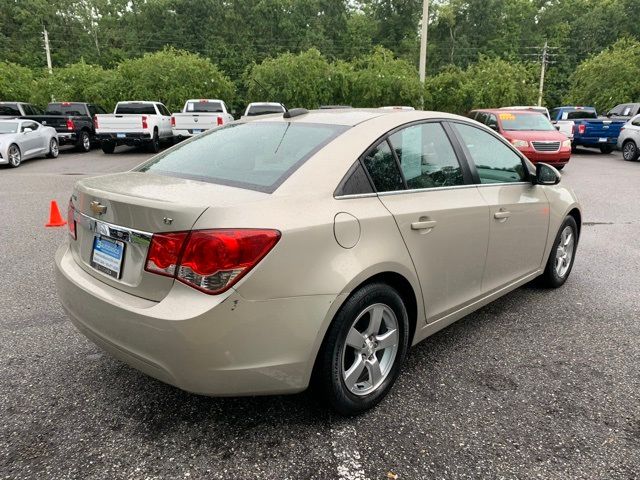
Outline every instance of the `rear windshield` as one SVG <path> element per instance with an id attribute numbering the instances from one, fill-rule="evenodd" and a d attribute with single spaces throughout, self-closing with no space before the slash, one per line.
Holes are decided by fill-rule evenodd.
<path id="1" fill-rule="evenodd" d="M 7 116 L 19 116 L 21 115 L 19 110 L 17 104 L 4 104 L 0 105 L 0 115 Z"/>
<path id="2" fill-rule="evenodd" d="M 156 111 L 153 104 L 137 103 L 128 103 L 126 104 L 118 104 L 114 113 L 117 114 L 138 114 L 155 115 Z"/>
<path id="3" fill-rule="evenodd" d="M 279 105 L 254 105 L 250 107 L 248 113 L 247 111 L 247 116 L 255 116 L 267 114 L 280 113 L 284 112 L 284 108 Z"/>
<path id="4" fill-rule="evenodd" d="M 506 112 L 498 114 L 503 129 L 510 131 L 555 131 L 556 129 L 544 115 L 536 113 L 530 113 L 526 114 L 515 112 Z"/>
<path id="5" fill-rule="evenodd" d="M 76 103 L 50 103 L 47 107 L 45 114 L 50 115 L 68 115 L 77 116 L 86 115 L 86 111 L 84 105 Z"/>
<path id="6" fill-rule="evenodd" d="M 142 165 L 137 171 L 154 173 L 244 188 L 271 193 L 313 154 L 349 127 L 321 124 L 307 124 L 283 122 L 261 122 L 232 124 L 216 129 L 183 143 Z"/>
<path id="7" fill-rule="evenodd" d="M 200 112 L 221 113 L 223 112 L 223 108 L 220 102 L 199 101 L 197 102 L 187 102 L 186 109 L 187 112 Z"/>
<path id="8" fill-rule="evenodd" d="M 588 110 L 580 109 L 578 110 L 563 110 L 561 116 L 561 120 L 586 119 L 598 119 L 597 114 L 595 110 Z"/>

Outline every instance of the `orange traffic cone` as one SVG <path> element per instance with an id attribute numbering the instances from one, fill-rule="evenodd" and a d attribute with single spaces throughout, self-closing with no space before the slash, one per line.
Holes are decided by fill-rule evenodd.
<path id="1" fill-rule="evenodd" d="M 67 222 L 63 218 L 61 214 L 56 201 L 52 200 L 50 203 L 50 213 L 49 222 L 44 226 L 49 227 L 58 227 L 65 226 Z"/>

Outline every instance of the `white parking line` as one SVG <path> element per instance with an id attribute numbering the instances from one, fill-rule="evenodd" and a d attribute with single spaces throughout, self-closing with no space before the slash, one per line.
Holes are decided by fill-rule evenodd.
<path id="1" fill-rule="evenodd" d="M 355 427 L 348 425 L 331 428 L 331 442 L 334 457 L 338 460 L 338 464 L 337 468 L 338 478 L 342 480 L 369 480 L 364 471 L 360 463 L 360 453 L 352 446 L 356 443 L 357 435 Z"/>

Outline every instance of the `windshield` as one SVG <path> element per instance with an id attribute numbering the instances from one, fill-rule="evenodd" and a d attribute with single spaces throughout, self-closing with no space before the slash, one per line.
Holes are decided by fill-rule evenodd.
<path id="1" fill-rule="evenodd" d="M 284 112 L 284 108 L 280 105 L 251 105 L 247 113 L 247 116 L 254 116 L 266 114 L 280 113 Z"/>
<path id="2" fill-rule="evenodd" d="M 199 112 L 222 113 L 223 109 L 221 102 L 211 102 L 204 100 L 206 101 L 187 102 L 186 109 L 187 112 Z"/>
<path id="3" fill-rule="evenodd" d="M 45 114 L 48 115 L 67 115 L 78 116 L 85 115 L 84 105 L 75 103 L 50 103 L 47 107 Z"/>
<path id="4" fill-rule="evenodd" d="M 115 110 L 114 114 L 136 114 L 155 115 L 156 113 L 155 108 L 153 104 L 139 103 L 128 103 L 124 104 L 118 104 Z"/>
<path id="5" fill-rule="evenodd" d="M 306 124 L 282 122 L 229 124 L 225 127 L 214 129 L 203 135 L 194 138 L 164 153 L 138 168 L 142 172 L 148 172 L 215 183 L 271 193 L 314 153 L 348 128 L 347 127 L 321 124 Z"/>
<path id="6" fill-rule="evenodd" d="M 500 113 L 499 116 L 503 129 L 510 131 L 555 131 L 556 129 L 544 115 L 540 114 L 529 114 L 514 112 L 509 112 L 507 113 Z"/>
<path id="7" fill-rule="evenodd" d="M 0 122 L 0 134 L 9 133 L 17 133 L 18 129 L 18 122 Z"/>

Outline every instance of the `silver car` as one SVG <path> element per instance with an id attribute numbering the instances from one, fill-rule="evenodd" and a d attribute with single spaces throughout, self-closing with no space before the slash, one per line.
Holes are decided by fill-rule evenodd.
<path id="1" fill-rule="evenodd" d="M 637 115 L 631 119 L 622 127 L 617 143 L 617 148 L 622 151 L 623 158 L 628 161 L 636 161 L 640 156 L 640 115 Z"/>
<path id="2" fill-rule="evenodd" d="M 18 167 L 25 160 L 38 157 L 45 156 L 52 158 L 56 158 L 59 152 L 59 148 L 56 129 L 50 127 L 44 126 L 39 123 L 32 120 L 16 119 L 0 120 L 0 165 L 7 164 L 12 167 Z"/>
<path id="3" fill-rule="evenodd" d="M 484 305 L 537 277 L 548 287 L 561 287 L 571 272 L 581 226 L 581 209 L 575 196 L 554 168 L 540 162 L 535 167 L 517 150 L 489 128 L 466 118 L 438 112 L 343 109 L 307 112 L 296 108 L 281 115 L 260 116 L 209 131 L 171 148 L 130 172 L 80 180 L 75 187 L 69 205 L 69 239 L 56 253 L 58 293 L 71 320 L 82 333 L 116 357 L 153 376 L 188 391 L 209 395 L 250 395 L 300 392 L 313 381 L 338 412 L 353 415 L 377 404 L 392 387 L 409 347 Z"/>

